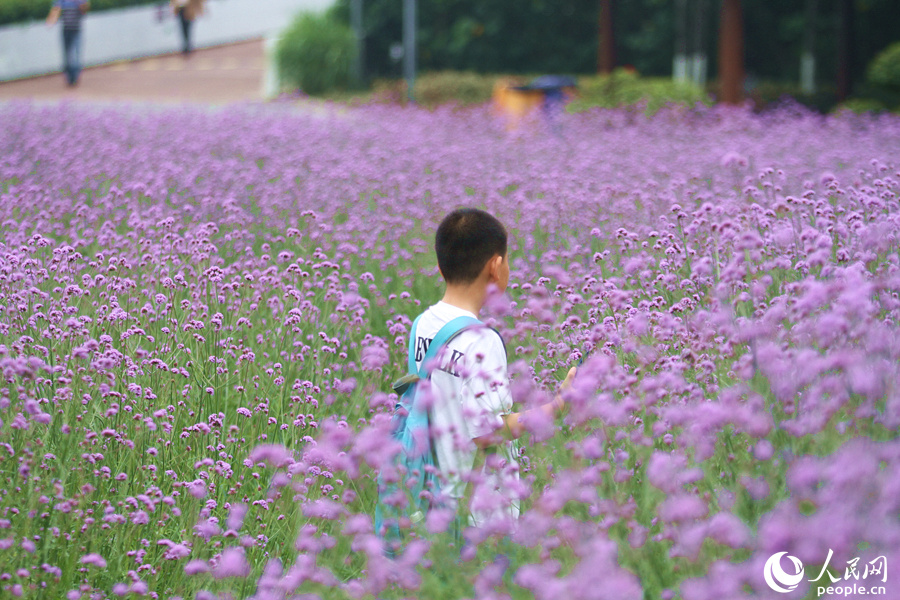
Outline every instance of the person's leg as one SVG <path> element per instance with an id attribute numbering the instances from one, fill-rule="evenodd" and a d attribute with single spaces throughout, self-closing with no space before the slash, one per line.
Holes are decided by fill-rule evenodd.
<path id="1" fill-rule="evenodd" d="M 73 85 L 78 82 L 82 68 L 81 52 L 82 46 L 82 35 L 80 29 L 73 32 L 71 64 L 72 68 L 72 75 Z"/>
<path id="2" fill-rule="evenodd" d="M 73 32 L 69 30 L 63 29 L 62 32 L 63 50 L 64 62 L 64 71 L 69 85 L 74 85 L 73 64 L 73 43 L 74 41 Z"/>
<path id="3" fill-rule="evenodd" d="M 184 28 L 185 26 L 185 40 L 186 52 L 191 53 L 193 49 L 191 40 L 193 20 L 186 18 Z"/>
<path id="4" fill-rule="evenodd" d="M 191 50 L 190 37 L 191 22 L 186 15 L 186 7 L 181 7 L 178 12 L 182 31 L 183 51 L 184 54 L 188 54 Z"/>

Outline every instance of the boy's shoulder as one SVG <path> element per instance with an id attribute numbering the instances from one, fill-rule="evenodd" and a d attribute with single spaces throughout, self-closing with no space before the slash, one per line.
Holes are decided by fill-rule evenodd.
<path id="1" fill-rule="evenodd" d="M 478 320 L 478 324 L 469 327 L 453 339 L 450 345 L 460 349 L 468 349 L 480 353 L 488 353 L 501 352 L 505 357 L 506 353 L 505 342 L 497 330 Z M 425 310 L 418 319 L 416 337 L 423 341 L 432 339 L 444 325 L 459 317 L 478 318 L 469 311 L 448 304 L 444 302 L 439 302 Z"/>
<path id="2" fill-rule="evenodd" d="M 486 327 L 476 315 L 464 309 L 454 306 L 442 301 L 440 301 L 426 309 L 417 320 L 417 324 L 418 334 L 432 337 L 443 327 L 449 323 L 457 319 L 464 319 L 470 322 L 461 335 L 483 329 Z"/>

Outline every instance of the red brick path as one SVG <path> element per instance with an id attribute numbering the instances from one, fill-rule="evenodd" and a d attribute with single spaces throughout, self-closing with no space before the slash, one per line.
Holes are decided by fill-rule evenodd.
<path id="1" fill-rule="evenodd" d="M 263 81 L 265 73 L 265 53 L 262 39 L 246 42 L 196 50 L 187 59 L 179 53 L 129 61 L 124 61 L 88 68 L 83 71 L 78 86 L 73 88 L 67 87 L 62 73 L 0 83 L 0 101 L 20 98 L 31 98 L 37 100 L 113 100 L 167 102 L 190 102 L 222 104 L 263 98 Z"/>

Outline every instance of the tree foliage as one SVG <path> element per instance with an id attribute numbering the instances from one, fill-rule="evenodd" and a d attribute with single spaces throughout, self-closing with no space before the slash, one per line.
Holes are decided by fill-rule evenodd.
<path id="1" fill-rule="evenodd" d="M 337 21 L 330 16 L 313 13 L 300 13 L 283 34 L 276 48 L 276 61 L 281 81 L 297 86 L 306 93 L 315 95 L 338 89 L 345 89 L 349 84 L 351 67 L 355 48 L 355 40 L 351 31 L 346 25 Z"/>
<path id="2" fill-rule="evenodd" d="M 421 67 L 430 70 L 448 69 L 483 72 L 590 72 L 595 68 L 596 52 L 596 30 L 597 0 L 523 0 L 519 2 L 480 2 L 473 0 L 431 0 L 418 2 L 418 60 Z M 402 20 L 402 3 L 391 0 L 364 0 L 367 68 L 370 73 L 377 75 L 399 75 L 401 66 L 390 58 L 390 45 L 401 42 Z M 342 18 L 349 19 L 348 0 L 338 0 L 336 10 Z"/>
<path id="3" fill-rule="evenodd" d="M 458 70 L 512 73 L 556 72 L 561 73 L 590 73 L 596 71 L 599 7 L 598 0 L 495 0 L 487 3 L 474 0 L 418 0 L 418 62 L 421 70 Z M 762 79 L 796 81 L 799 77 L 799 66 L 805 22 L 805 0 L 743 0 L 746 72 L 751 82 Z M 635 67 L 641 74 L 663 76 L 671 74 L 675 37 L 675 17 L 673 3 L 668 0 L 630 0 L 616 2 L 614 15 L 617 63 Z M 375 76 L 400 76 L 400 65 L 389 56 L 390 45 L 401 42 L 402 3 L 395 0 L 364 0 L 367 72 Z M 854 72 L 859 80 L 864 76 L 865 66 L 879 51 L 900 37 L 895 25 L 900 19 L 900 4 L 894 0 L 855 0 L 856 50 Z M 836 67 L 836 1 L 820 0 L 815 26 L 818 79 L 832 81 Z M 704 34 L 711 74 L 717 71 L 715 51 L 720 2 L 708 0 Z M 349 23 L 349 0 L 336 0 L 335 12 Z"/>
<path id="4" fill-rule="evenodd" d="M 883 86 L 892 90 L 900 91 L 900 41 L 892 45 L 878 55 L 868 68 L 868 78 L 871 83 L 878 85 Z"/>

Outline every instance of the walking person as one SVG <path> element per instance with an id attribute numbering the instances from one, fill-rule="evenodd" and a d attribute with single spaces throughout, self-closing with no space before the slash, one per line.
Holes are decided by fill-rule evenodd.
<path id="1" fill-rule="evenodd" d="M 203 13 L 204 9 L 204 0 L 170 0 L 173 11 L 180 20 L 183 44 L 182 49 L 183 54 L 187 55 L 191 53 L 193 49 L 191 42 L 191 31 L 193 22 L 195 18 Z"/>
<path id="2" fill-rule="evenodd" d="M 47 19 L 47 23 L 51 26 L 62 20 L 62 31 L 64 66 L 67 82 L 70 87 L 77 85 L 81 70 L 81 20 L 89 9 L 89 0 L 54 0 L 53 5 Z"/>

